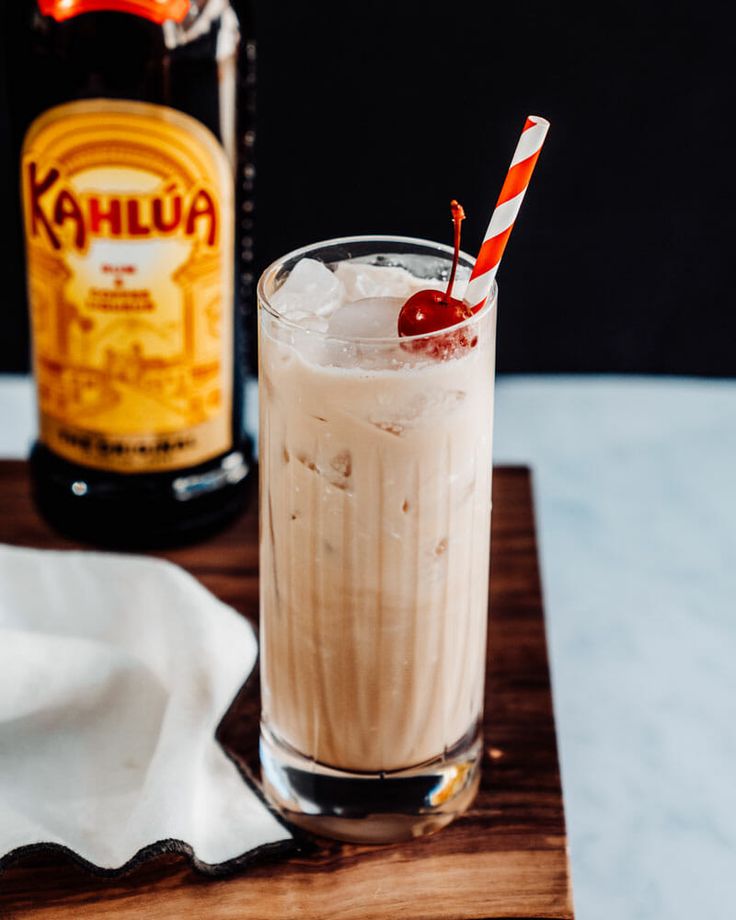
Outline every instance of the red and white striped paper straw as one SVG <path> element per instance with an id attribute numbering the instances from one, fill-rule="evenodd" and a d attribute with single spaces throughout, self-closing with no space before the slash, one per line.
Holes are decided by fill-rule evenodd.
<path id="1" fill-rule="evenodd" d="M 465 293 L 464 299 L 475 313 L 482 307 L 491 290 L 502 256 L 519 211 L 550 123 L 540 116 L 528 116 L 515 151 L 505 180 L 480 250 Z"/>

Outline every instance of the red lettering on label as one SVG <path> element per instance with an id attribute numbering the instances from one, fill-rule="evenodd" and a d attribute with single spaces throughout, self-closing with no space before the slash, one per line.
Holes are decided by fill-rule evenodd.
<path id="1" fill-rule="evenodd" d="M 100 199 L 96 197 L 89 197 L 89 222 L 91 234 L 100 234 L 103 222 L 107 224 L 111 235 L 119 235 L 122 231 L 122 221 L 120 201 L 115 199 L 111 199 L 106 209 L 102 205 Z"/>
<path id="2" fill-rule="evenodd" d="M 182 203 L 180 194 L 170 199 L 171 203 L 171 213 L 168 221 L 164 213 L 164 203 L 162 199 L 156 197 L 153 201 L 153 225 L 161 234 L 169 233 L 177 228 L 181 221 L 182 211 Z"/>
<path id="3" fill-rule="evenodd" d="M 186 225 L 186 231 L 187 235 L 193 235 L 195 232 L 195 222 L 201 218 L 206 218 L 209 222 L 207 238 L 208 245 L 213 246 L 216 239 L 216 214 L 214 201 L 207 191 L 200 189 L 195 196 L 190 207 Z"/>
<path id="4" fill-rule="evenodd" d="M 64 178 L 57 167 L 52 167 L 41 177 L 37 163 L 30 161 L 26 170 L 26 179 L 30 233 L 34 237 L 45 236 L 55 251 L 63 247 L 60 231 L 72 225 L 71 246 L 84 251 L 91 237 L 116 238 L 135 238 L 170 235 L 198 236 L 209 246 L 215 246 L 218 238 L 218 210 L 215 197 L 206 189 L 198 187 L 184 195 L 173 185 L 166 186 L 163 191 L 150 194 L 112 196 L 95 193 L 78 193 L 63 184 Z"/>
<path id="5" fill-rule="evenodd" d="M 127 200 L 127 209 L 128 231 L 131 236 L 146 236 L 151 234 L 151 228 L 142 223 L 140 219 L 140 203 L 137 199 Z"/>
<path id="6" fill-rule="evenodd" d="M 82 212 L 75 198 L 68 190 L 63 189 L 57 197 L 54 209 L 54 223 L 61 229 L 68 220 L 74 224 L 74 245 L 81 250 L 85 248 L 85 227 Z"/>
<path id="7" fill-rule="evenodd" d="M 48 219 L 41 206 L 41 197 L 56 183 L 60 174 L 57 169 L 51 168 L 43 179 L 37 182 L 37 164 L 31 161 L 28 165 L 28 187 L 30 203 L 31 231 L 33 236 L 39 236 L 39 223 L 43 227 L 53 248 L 57 250 L 61 248 L 61 244 L 52 229 Z"/>

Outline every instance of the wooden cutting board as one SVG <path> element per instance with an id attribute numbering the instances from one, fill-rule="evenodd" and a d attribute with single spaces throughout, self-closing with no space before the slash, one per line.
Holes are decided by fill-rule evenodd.
<path id="1" fill-rule="evenodd" d="M 391 920 L 469 920 L 473 918 L 573 918 L 573 910 L 538 566 L 529 471 L 524 468 L 500 468 L 495 471 L 484 761 L 480 794 L 468 814 L 438 834 L 407 844 L 371 847 L 305 840 L 289 858 L 262 856 L 235 876 L 214 881 L 196 873 L 182 856 L 161 856 L 116 879 L 96 878 L 63 856 L 44 854 L 23 857 L 0 874 L 0 918 L 88 918 L 92 917 L 229 920 Z M 231 528 L 202 544 L 161 554 L 188 569 L 218 596 L 255 622 L 258 608 L 257 491 L 252 487 L 248 510 Z M 37 517 L 31 505 L 25 463 L 0 461 L 0 542 L 50 548 L 75 546 L 52 533 Z M 219 728 L 221 742 L 256 773 L 258 687 L 252 683 L 242 692 Z"/>

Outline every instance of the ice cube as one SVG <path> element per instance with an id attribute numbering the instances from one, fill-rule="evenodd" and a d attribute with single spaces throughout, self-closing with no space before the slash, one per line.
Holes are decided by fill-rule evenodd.
<path id="1" fill-rule="evenodd" d="M 296 323 L 304 329 L 323 333 L 327 333 L 329 321 L 326 317 L 302 310 L 293 310 L 285 314 L 291 322 Z"/>
<path id="2" fill-rule="evenodd" d="M 344 302 L 350 302 L 364 298 L 383 297 L 402 297 L 406 299 L 418 290 L 446 290 L 447 278 L 423 278 L 400 266 L 388 266 L 374 265 L 358 262 L 342 262 L 337 267 L 334 272 L 344 286 Z M 459 265 L 452 295 L 461 298 L 466 288 L 470 270 L 464 266 Z M 438 262 L 438 269 L 449 270 L 446 264 Z"/>
<path id="3" fill-rule="evenodd" d="M 283 284 L 271 297 L 272 305 L 287 318 L 293 318 L 300 323 L 308 316 L 328 316 L 341 305 L 344 299 L 344 288 L 339 278 L 320 261 L 304 257 L 296 264 Z M 293 314 L 302 314 L 298 320 Z"/>
<path id="4" fill-rule="evenodd" d="M 417 288 L 418 279 L 404 268 L 395 266 L 381 266 L 358 263 L 342 262 L 337 267 L 335 273 L 344 286 L 345 292 L 345 300 L 349 302 L 366 298 L 389 297 L 399 297 L 408 298 Z"/>
<path id="5" fill-rule="evenodd" d="M 329 319 L 328 334 L 343 339 L 363 338 L 367 339 L 397 337 L 398 316 L 405 299 L 401 297 L 372 297 L 345 304 L 336 310 Z"/>

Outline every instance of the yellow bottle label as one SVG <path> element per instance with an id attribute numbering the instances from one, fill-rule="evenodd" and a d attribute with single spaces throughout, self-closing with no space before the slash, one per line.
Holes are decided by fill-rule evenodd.
<path id="1" fill-rule="evenodd" d="M 50 108 L 32 124 L 25 138 L 21 165 L 35 377 L 37 382 L 41 441 L 59 455 L 84 465 L 121 472 L 168 471 L 197 464 L 231 449 L 233 330 L 233 174 L 222 147 L 208 129 L 193 118 L 163 106 L 128 101 L 86 100 Z"/>

